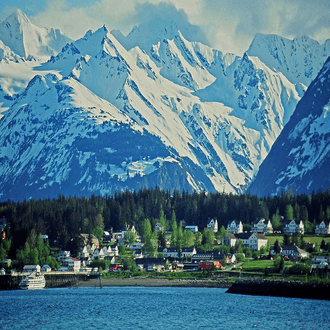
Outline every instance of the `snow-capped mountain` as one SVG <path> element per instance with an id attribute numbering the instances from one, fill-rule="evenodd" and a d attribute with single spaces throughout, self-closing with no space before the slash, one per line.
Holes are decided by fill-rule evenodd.
<path id="1" fill-rule="evenodd" d="M 4 21 L 0 23 L 0 40 L 16 54 L 25 59 L 31 59 L 31 58 L 47 60 L 52 55 L 56 55 L 62 48 L 65 44 L 71 41 L 68 37 L 60 33 L 59 29 L 47 29 L 38 27 L 31 23 L 29 19 L 21 10 L 18 9 Z"/>
<path id="2" fill-rule="evenodd" d="M 71 39 L 62 34 L 58 30 L 42 28 L 35 26 L 22 11 L 17 10 L 5 20 L 0 23 L 0 118 L 2 117 L 2 113 L 8 109 L 13 103 L 15 97 L 26 88 L 29 81 L 36 75 L 45 75 L 50 72 L 40 70 L 39 66 L 42 62 L 46 61 L 52 56 L 57 54 Z"/>
<path id="3" fill-rule="evenodd" d="M 257 176 L 249 190 L 253 194 L 257 194 L 263 196 L 267 194 L 278 194 L 284 191 L 290 190 L 296 193 L 311 193 L 312 191 L 325 190 L 330 187 L 330 177 L 329 173 L 330 167 L 330 58 L 329 58 L 316 78 L 311 84 L 303 97 L 298 104 L 296 109 L 289 122 L 284 128 L 269 154 L 261 166 Z"/>
<path id="4" fill-rule="evenodd" d="M 0 200 L 44 197 L 65 194 L 83 195 L 112 193 L 120 189 L 136 189 L 146 186 L 158 186 L 165 189 L 176 189 L 236 192 L 244 192 L 249 186 L 259 167 L 292 114 L 304 91 L 302 82 L 293 82 L 277 69 L 267 66 L 259 57 L 246 53 L 241 57 L 220 52 L 194 40 L 193 30 L 189 24 L 177 23 L 171 19 L 164 20 L 165 29 L 155 29 L 153 35 L 149 29 L 143 39 L 144 26 L 138 27 L 131 34 L 140 33 L 138 40 L 148 40 L 146 44 L 129 44 L 130 37 L 122 37 L 117 33 L 110 33 L 105 26 L 94 32 L 88 31 L 83 38 L 67 44 L 59 53 L 37 67 L 26 71 L 26 77 L 33 72 L 40 73 L 28 83 L 14 84 L 1 85 L 4 94 L 10 95 L 6 110 L 0 120 Z M 3 68 L 0 64 L 0 82 Z"/>

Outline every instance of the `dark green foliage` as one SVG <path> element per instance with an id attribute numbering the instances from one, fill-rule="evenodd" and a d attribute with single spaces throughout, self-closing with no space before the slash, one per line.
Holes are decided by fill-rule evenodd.
<path id="1" fill-rule="evenodd" d="M 298 263 L 288 268 L 287 272 L 290 274 L 302 274 L 300 275 L 310 274 L 311 270 L 311 267 L 308 265 L 304 263 Z"/>

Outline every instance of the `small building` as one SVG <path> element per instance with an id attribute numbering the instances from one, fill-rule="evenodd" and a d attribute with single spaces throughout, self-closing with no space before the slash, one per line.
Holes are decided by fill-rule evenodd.
<path id="1" fill-rule="evenodd" d="M 155 225 L 156 232 L 159 233 L 159 232 L 164 230 L 163 226 L 161 226 L 161 224 L 157 222 Z"/>
<path id="2" fill-rule="evenodd" d="M 67 259 L 71 257 L 71 255 L 70 251 L 61 251 L 59 256 L 58 259 L 59 262 L 63 262 Z"/>
<path id="3" fill-rule="evenodd" d="M 212 260 L 207 260 L 205 261 L 201 261 L 199 265 L 200 265 L 200 269 L 210 270 L 214 268 L 219 269 L 222 267 L 222 263 L 221 265 L 220 261 Z"/>
<path id="4" fill-rule="evenodd" d="M 330 222 L 328 221 L 321 221 L 321 222 L 316 224 L 315 233 L 316 235 L 323 234 L 330 234 Z"/>
<path id="5" fill-rule="evenodd" d="M 302 258 L 308 257 L 309 255 L 306 251 L 301 249 L 294 244 L 291 244 L 291 245 L 284 246 L 286 245 L 281 246 L 281 250 L 279 254 L 282 256 L 290 258 L 290 259 L 299 260 Z"/>
<path id="6" fill-rule="evenodd" d="M 46 264 L 42 266 L 41 271 L 42 272 L 50 272 L 51 271 L 51 267 L 47 264 Z"/>
<path id="7" fill-rule="evenodd" d="M 218 223 L 217 218 L 212 219 L 208 220 L 207 224 L 207 228 L 209 229 L 213 229 L 214 234 L 215 233 L 218 232 Z"/>
<path id="8" fill-rule="evenodd" d="M 137 269 L 141 270 L 154 271 L 160 271 L 165 270 L 166 266 L 166 259 L 164 258 L 142 258 L 140 259 L 136 259 L 136 263 Z"/>
<path id="9" fill-rule="evenodd" d="M 41 269 L 40 265 L 25 265 L 23 268 L 23 273 L 31 273 L 35 271 L 39 273 L 41 270 Z"/>
<path id="10" fill-rule="evenodd" d="M 243 233 L 243 225 L 241 221 L 240 221 L 232 220 L 234 221 L 229 221 L 227 225 L 227 231 L 231 232 L 236 234 Z"/>
<path id="11" fill-rule="evenodd" d="M 191 226 L 185 226 L 185 230 L 188 230 L 194 233 L 198 232 L 198 226 L 193 225 Z"/>

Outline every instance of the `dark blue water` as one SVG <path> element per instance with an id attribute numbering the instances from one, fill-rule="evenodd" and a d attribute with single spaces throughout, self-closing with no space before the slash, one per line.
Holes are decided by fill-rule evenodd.
<path id="1" fill-rule="evenodd" d="M 266 297 L 225 294 L 226 289 L 210 288 L 176 288 L 104 287 L 102 288 L 85 288 L 71 289 L 67 288 L 30 291 L 0 291 L 0 329 L 109 329 L 248 329 L 330 329 L 330 301 L 324 301 L 275 297 Z"/>

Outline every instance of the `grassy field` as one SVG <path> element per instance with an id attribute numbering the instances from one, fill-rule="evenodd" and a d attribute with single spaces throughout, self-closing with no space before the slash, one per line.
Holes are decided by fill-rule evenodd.
<path id="1" fill-rule="evenodd" d="M 314 243 L 322 244 L 321 243 L 323 239 L 324 239 L 326 243 L 330 241 L 330 237 L 310 236 L 312 237 L 306 236 L 308 237 L 304 237 L 305 242 Z M 283 236 L 279 235 L 276 236 L 266 236 L 268 241 L 270 242 L 270 245 L 273 245 L 277 239 L 281 245 L 283 242 Z"/>
<path id="2" fill-rule="evenodd" d="M 243 271 L 264 271 L 266 267 L 273 267 L 274 262 L 271 260 L 255 260 L 251 261 L 248 261 L 246 262 L 241 266 Z"/>

